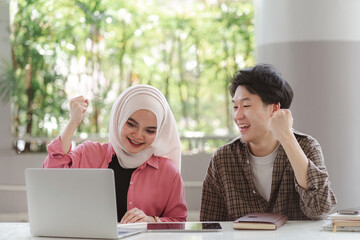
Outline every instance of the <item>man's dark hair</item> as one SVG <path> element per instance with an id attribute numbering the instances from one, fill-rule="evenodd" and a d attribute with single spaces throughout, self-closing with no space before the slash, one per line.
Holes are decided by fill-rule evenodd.
<path id="1" fill-rule="evenodd" d="M 258 95 L 262 99 L 263 103 L 268 104 L 275 104 L 280 103 L 280 108 L 287 109 L 290 107 L 293 97 L 293 91 L 291 87 L 287 81 L 285 81 L 275 69 L 274 67 L 268 64 L 258 64 L 253 67 L 246 69 L 237 71 L 233 76 L 231 84 L 229 88 L 232 97 L 234 97 L 235 92 L 238 86 L 244 86 L 250 93 Z"/>

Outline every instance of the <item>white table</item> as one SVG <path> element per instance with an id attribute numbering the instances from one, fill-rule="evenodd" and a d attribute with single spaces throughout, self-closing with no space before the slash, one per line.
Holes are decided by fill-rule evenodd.
<path id="1" fill-rule="evenodd" d="M 348 240 L 353 240 L 360 239 L 360 232 L 338 232 L 334 233 L 332 232 L 322 231 L 321 226 L 324 221 L 288 221 L 285 225 L 274 231 L 234 230 L 232 227 L 232 222 L 222 222 L 223 231 L 219 232 L 198 233 L 162 232 L 157 233 L 151 232 L 138 234 L 125 238 L 127 240 L 140 240 L 138 239 L 157 240 L 203 240 L 234 239 L 247 239 L 292 240 L 298 239 L 301 240 Z M 61 240 L 62 238 L 56 238 L 34 237 L 30 234 L 28 223 L 0 223 L 0 240 L 6 240 Z M 70 240 L 70 238 L 64 238 L 66 240 Z"/>

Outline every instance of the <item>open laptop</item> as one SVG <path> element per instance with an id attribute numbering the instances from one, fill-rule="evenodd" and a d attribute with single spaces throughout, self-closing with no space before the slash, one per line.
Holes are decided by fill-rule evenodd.
<path id="1" fill-rule="evenodd" d="M 117 228 L 117 214 L 113 171 L 110 169 L 52 169 L 30 168 L 25 170 L 25 177 L 27 196 L 28 210 L 31 234 L 35 236 L 67 237 L 90 238 L 104 238 L 115 239 L 124 237 L 146 231 L 146 228 Z"/>

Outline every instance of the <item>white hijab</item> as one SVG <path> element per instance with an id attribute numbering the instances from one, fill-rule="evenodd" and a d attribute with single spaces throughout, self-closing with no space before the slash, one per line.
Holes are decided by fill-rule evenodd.
<path id="1" fill-rule="evenodd" d="M 136 85 L 126 89 L 116 100 L 112 107 L 109 126 L 109 138 L 116 154 L 120 165 L 124 168 L 137 168 L 149 159 L 153 155 L 167 158 L 173 161 L 177 168 L 180 170 L 181 166 L 181 156 L 180 141 L 175 120 L 170 108 L 163 94 L 157 89 L 148 85 Z M 156 137 L 153 143 L 147 148 L 139 153 L 133 154 L 127 152 L 121 141 L 121 134 L 122 128 L 130 116 L 135 112 L 142 109 L 147 110 L 155 114 L 157 121 Z"/>

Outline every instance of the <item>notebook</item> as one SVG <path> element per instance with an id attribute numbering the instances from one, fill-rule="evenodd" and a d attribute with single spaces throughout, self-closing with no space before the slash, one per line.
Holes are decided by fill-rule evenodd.
<path id="1" fill-rule="evenodd" d="M 267 213 L 251 213 L 239 218 L 239 219 L 235 220 L 233 224 L 234 229 L 248 229 L 267 230 L 275 230 L 283 225 L 287 222 L 287 216 L 281 214 Z"/>
<path id="2" fill-rule="evenodd" d="M 25 170 L 25 178 L 30 229 L 31 234 L 35 236 L 67 237 L 90 238 L 102 238 L 115 239 L 124 237 L 146 231 L 146 228 L 117 228 L 117 216 L 113 170 L 109 169 L 52 169 L 30 168 Z"/>

